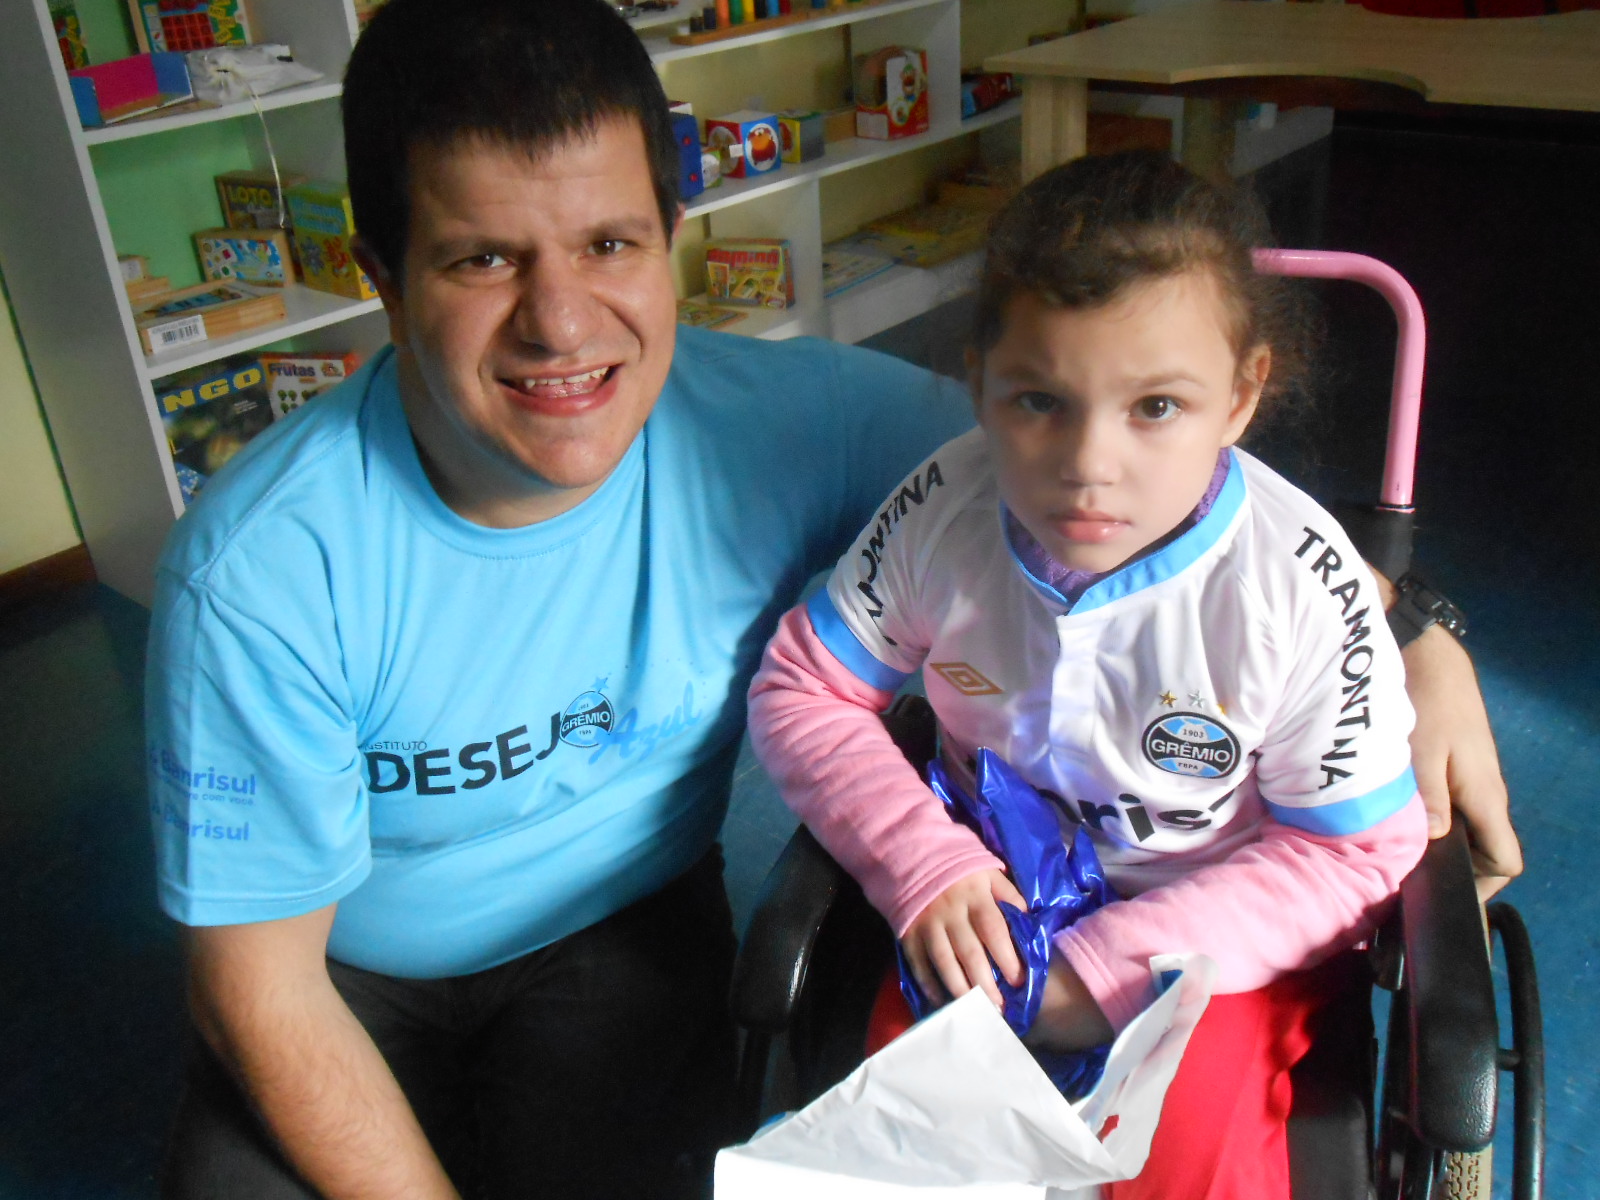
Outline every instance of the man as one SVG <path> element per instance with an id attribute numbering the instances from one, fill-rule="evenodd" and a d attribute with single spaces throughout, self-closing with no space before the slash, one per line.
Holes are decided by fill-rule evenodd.
<path id="1" fill-rule="evenodd" d="M 833 561 L 908 467 L 971 420 L 960 391 L 902 363 L 825 342 L 768 343 L 677 329 L 668 251 L 679 220 L 676 149 L 652 65 L 627 26 L 600 0 L 390 0 L 352 55 L 344 98 L 348 172 L 366 268 L 381 291 L 394 343 L 352 381 L 251 444 L 178 526 L 161 565 L 148 686 L 153 813 L 163 907 L 189 927 L 190 1007 L 200 1036 L 164 1177 L 167 1195 L 244 1197 L 695 1196 L 722 1132 L 733 1045 L 723 1005 L 733 943 L 715 843 L 743 722 L 745 689 L 768 633 L 810 575 Z M 1428 761 L 1455 764 L 1462 721 L 1483 721 L 1464 656 L 1442 643 L 1427 659 L 1459 713 L 1443 713 Z M 1493 759 L 1476 767 L 1487 829 L 1504 820 Z"/>

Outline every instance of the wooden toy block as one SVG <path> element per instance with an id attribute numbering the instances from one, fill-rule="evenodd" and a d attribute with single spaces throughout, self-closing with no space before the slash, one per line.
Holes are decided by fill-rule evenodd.
<path id="1" fill-rule="evenodd" d="M 163 294 L 135 313 L 135 321 L 145 353 L 152 355 L 188 345 L 232 336 L 245 330 L 285 319 L 286 307 L 281 294 L 259 294 L 228 283 L 203 283 Z"/>
<path id="2" fill-rule="evenodd" d="M 295 275 L 288 234 L 280 229 L 220 228 L 197 232 L 193 237 L 203 276 L 206 280 L 234 281 L 260 286 L 281 287 L 294 281 Z"/>

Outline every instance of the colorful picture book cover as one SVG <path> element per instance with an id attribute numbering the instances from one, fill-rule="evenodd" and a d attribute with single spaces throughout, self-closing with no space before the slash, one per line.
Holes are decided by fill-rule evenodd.
<path id="1" fill-rule="evenodd" d="M 309 287 L 359 300 L 377 299 L 377 292 L 353 256 L 352 243 L 355 231 L 348 190 L 343 184 L 305 183 L 289 189 L 286 194 L 293 229 L 294 243 L 302 274 L 302 282 Z"/>

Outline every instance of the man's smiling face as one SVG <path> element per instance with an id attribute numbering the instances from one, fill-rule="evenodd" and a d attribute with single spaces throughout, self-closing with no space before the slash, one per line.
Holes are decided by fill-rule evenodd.
<path id="1" fill-rule="evenodd" d="M 675 340 L 676 303 L 669 258 L 670 243 L 651 182 L 642 132 L 634 119 L 613 119 L 533 156 L 483 141 L 414 148 L 409 159 L 410 225 L 400 279 L 378 276 L 397 352 L 402 403 L 426 470 L 443 500 L 462 517 L 488 526 L 513 527 L 547 519 L 579 504 L 605 480 L 642 428 L 668 376 Z"/>

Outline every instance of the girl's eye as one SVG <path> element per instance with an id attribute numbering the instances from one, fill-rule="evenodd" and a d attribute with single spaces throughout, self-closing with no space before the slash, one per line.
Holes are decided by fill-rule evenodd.
<path id="1" fill-rule="evenodd" d="M 1059 405 L 1058 398 L 1045 392 L 1031 391 L 1019 394 L 1016 399 L 1017 405 L 1027 412 L 1037 415 L 1046 415 L 1055 411 Z"/>
<path id="2" fill-rule="evenodd" d="M 1181 408 L 1177 401 L 1167 396 L 1148 396 L 1136 401 L 1135 414 L 1141 420 L 1158 423 L 1172 420 L 1180 414 Z"/>

